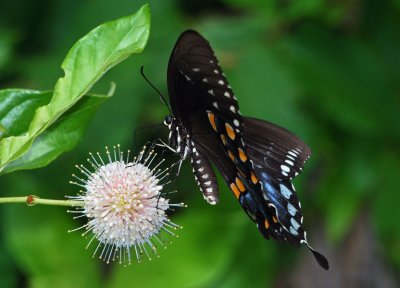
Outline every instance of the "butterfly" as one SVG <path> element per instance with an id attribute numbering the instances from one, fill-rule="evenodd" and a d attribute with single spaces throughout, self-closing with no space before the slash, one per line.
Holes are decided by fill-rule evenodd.
<path id="1" fill-rule="evenodd" d="M 176 43 L 169 60 L 167 78 L 171 115 L 165 117 L 164 123 L 169 129 L 169 133 L 167 147 L 179 155 L 181 160 L 190 159 L 193 172 L 205 200 L 211 204 L 216 204 L 219 199 L 218 183 L 211 164 L 215 165 L 244 210 L 265 238 L 288 242 L 296 246 L 304 244 L 309 248 L 320 265 L 325 269 L 330 268 L 327 259 L 309 245 L 303 225 L 301 206 L 291 180 L 301 172 L 305 162 L 311 156 L 311 150 L 303 141 L 287 130 L 269 122 L 241 115 L 236 97 L 229 84 L 208 41 L 195 31 L 187 30 L 181 34 Z"/>

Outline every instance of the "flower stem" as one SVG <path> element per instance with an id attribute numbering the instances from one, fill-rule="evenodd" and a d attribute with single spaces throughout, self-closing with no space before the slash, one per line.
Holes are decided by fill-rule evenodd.
<path id="1" fill-rule="evenodd" d="M 83 206 L 84 202 L 83 201 L 73 200 L 64 200 L 44 199 L 37 197 L 39 196 L 32 195 L 28 195 L 30 196 L 14 197 L 0 197 L 0 204 L 9 203 L 25 203 L 29 206 L 33 206 L 37 204 L 47 205 L 60 206 L 65 206 L 72 207 Z"/>

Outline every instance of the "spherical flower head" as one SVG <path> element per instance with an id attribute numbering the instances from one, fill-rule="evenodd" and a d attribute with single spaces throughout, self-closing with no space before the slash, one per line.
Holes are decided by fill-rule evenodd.
<path id="1" fill-rule="evenodd" d="M 168 175 L 167 170 L 158 168 L 164 160 L 159 161 L 155 167 L 150 168 L 151 163 L 156 162 L 157 155 L 153 150 L 147 151 L 145 147 L 133 161 L 129 162 L 129 152 L 126 161 L 119 149 L 114 148 L 114 158 L 106 147 L 108 162 L 106 164 L 98 153 L 97 158 L 91 154 L 88 160 L 94 171 L 90 171 L 82 165 L 77 167 L 88 179 L 83 179 L 73 175 L 79 181 L 74 183 L 84 188 L 78 196 L 72 198 L 83 201 L 83 207 L 77 211 L 88 218 L 88 223 L 79 228 L 86 228 L 84 235 L 91 231 L 93 236 L 88 245 L 96 238 L 99 242 L 94 254 L 100 253 L 100 258 L 108 262 L 119 258 L 119 263 L 131 263 L 131 249 L 132 246 L 137 260 L 140 262 L 144 253 L 150 260 L 152 253 L 157 255 L 157 245 L 165 247 L 166 241 L 159 233 L 163 232 L 167 235 L 177 236 L 171 231 L 180 227 L 170 221 L 166 213 L 171 206 L 183 206 L 183 204 L 170 204 L 163 191 L 165 184 L 160 184 Z"/>

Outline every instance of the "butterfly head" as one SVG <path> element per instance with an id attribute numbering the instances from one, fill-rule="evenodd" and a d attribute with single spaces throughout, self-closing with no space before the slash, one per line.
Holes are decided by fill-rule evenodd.
<path id="1" fill-rule="evenodd" d="M 163 122 L 165 126 L 167 126 L 170 130 L 172 125 L 173 120 L 174 122 L 175 120 L 172 115 L 167 115 L 164 120 L 164 122 Z"/>

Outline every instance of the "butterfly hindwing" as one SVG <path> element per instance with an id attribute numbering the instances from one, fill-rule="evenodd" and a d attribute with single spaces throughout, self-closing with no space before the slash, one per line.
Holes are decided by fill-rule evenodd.
<path id="1" fill-rule="evenodd" d="M 244 117 L 244 136 L 249 155 L 253 160 L 254 164 L 263 168 L 272 177 L 278 179 L 284 179 L 291 180 L 301 172 L 306 161 L 311 156 L 311 149 L 301 140 L 297 136 L 285 129 L 269 122 L 249 117 Z"/>
<path id="2" fill-rule="evenodd" d="M 311 152 L 308 146 L 296 136 L 287 130 L 269 122 L 260 120 L 254 118 L 244 117 L 244 141 L 246 145 L 247 152 L 253 162 L 254 173 L 258 176 L 262 183 L 264 196 L 272 202 L 277 209 L 278 219 L 288 233 L 289 231 L 288 241 L 295 245 L 299 245 L 301 242 L 306 240 L 303 226 L 303 220 L 300 203 L 296 194 L 295 189 L 290 180 L 296 176 L 301 172 L 305 162 L 310 157 Z"/>

